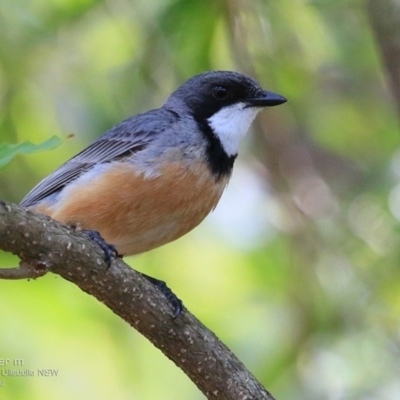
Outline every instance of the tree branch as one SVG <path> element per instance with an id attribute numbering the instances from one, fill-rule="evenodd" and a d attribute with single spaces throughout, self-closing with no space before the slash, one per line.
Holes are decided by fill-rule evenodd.
<path id="1" fill-rule="evenodd" d="M 33 272 L 39 276 L 49 271 L 59 275 L 77 285 L 84 291 L 95 297 L 146 337 L 189 376 L 208 399 L 229 400 L 275 400 L 224 344 L 192 315 L 185 309 L 177 319 L 172 318 L 172 310 L 162 293 L 142 276 L 118 258 L 108 269 L 104 260 L 104 256 L 100 248 L 84 234 L 62 225 L 45 216 L 31 212 L 16 205 L 0 202 L 0 248 L 19 256 L 22 260 L 18 271 L 5 269 L 1 270 L 10 279 L 26 276 Z"/>

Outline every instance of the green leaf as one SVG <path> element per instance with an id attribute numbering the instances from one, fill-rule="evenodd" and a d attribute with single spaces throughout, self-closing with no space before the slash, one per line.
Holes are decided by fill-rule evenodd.
<path id="1" fill-rule="evenodd" d="M 18 144 L 14 144 L 4 143 L 0 144 L 0 169 L 4 168 L 17 154 L 27 154 L 54 149 L 60 145 L 62 141 L 58 136 L 54 136 L 49 139 L 39 144 L 34 144 L 28 141 L 23 142 Z"/>

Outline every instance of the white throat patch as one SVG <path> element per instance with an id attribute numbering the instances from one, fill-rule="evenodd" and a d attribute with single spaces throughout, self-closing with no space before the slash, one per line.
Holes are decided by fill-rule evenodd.
<path id="1" fill-rule="evenodd" d="M 213 130 L 215 134 L 219 139 L 224 149 L 228 156 L 232 156 L 237 154 L 241 138 L 245 135 L 258 112 L 262 109 L 258 107 L 246 107 L 246 103 L 237 103 L 223 108 L 212 116 L 207 120 L 210 126 Z"/>

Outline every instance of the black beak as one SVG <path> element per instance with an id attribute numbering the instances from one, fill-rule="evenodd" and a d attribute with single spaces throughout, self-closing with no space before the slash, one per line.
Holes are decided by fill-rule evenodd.
<path id="1" fill-rule="evenodd" d="M 287 99 L 280 95 L 272 92 L 264 91 L 260 91 L 257 95 L 256 97 L 247 99 L 246 101 L 247 105 L 247 107 L 270 107 L 279 105 L 284 103 L 287 102 Z"/>

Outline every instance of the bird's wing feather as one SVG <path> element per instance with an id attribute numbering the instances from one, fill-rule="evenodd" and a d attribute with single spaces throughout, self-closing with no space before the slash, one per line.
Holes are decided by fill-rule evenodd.
<path id="1" fill-rule="evenodd" d="M 86 148 L 61 166 L 42 181 L 27 194 L 20 204 L 25 207 L 34 205 L 49 196 L 60 191 L 68 184 L 75 180 L 94 165 L 101 163 L 106 163 L 142 150 L 149 142 L 156 135 L 177 118 L 172 115 L 163 115 L 163 124 L 156 126 L 153 122 L 159 120 L 157 113 L 162 111 L 159 109 L 132 117 L 122 122 L 102 135 Z"/>

